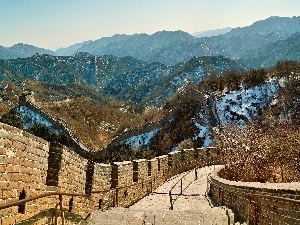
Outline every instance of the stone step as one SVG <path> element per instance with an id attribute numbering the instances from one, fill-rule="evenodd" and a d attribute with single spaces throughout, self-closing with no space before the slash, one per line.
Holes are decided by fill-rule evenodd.
<path id="1" fill-rule="evenodd" d="M 218 224 L 223 225 L 228 224 L 228 219 L 224 210 L 220 210 L 219 208 L 213 208 L 209 213 L 204 211 L 145 211 L 147 212 L 121 208 L 117 208 L 103 212 L 99 211 L 93 213 L 91 217 L 87 222 L 87 224 L 120 225 L 155 225 L 166 225 L 170 224 L 174 225 L 181 224 L 187 225 L 212 224 Z"/>
<path id="2" fill-rule="evenodd" d="M 177 185 L 172 191 L 172 196 L 173 210 L 169 210 L 170 206 L 170 201 L 169 192 L 174 185 L 183 175 L 183 173 L 171 179 L 160 186 L 151 194 L 142 199 L 135 204 L 128 208 L 114 208 L 104 212 L 97 211 L 93 213 L 90 219 L 86 224 L 121 225 L 125 224 L 134 225 L 199 225 L 213 225 L 211 224 L 224 225 L 233 224 L 234 220 L 234 216 L 230 210 L 220 207 L 211 207 L 211 203 L 206 194 L 207 182 L 207 176 L 215 167 L 205 167 L 198 170 L 198 178 L 196 181 L 193 172 L 189 173 L 184 179 L 183 184 L 183 192 L 181 196 L 175 195 L 181 192 L 181 187 Z M 229 214 L 230 220 L 228 217 Z"/>

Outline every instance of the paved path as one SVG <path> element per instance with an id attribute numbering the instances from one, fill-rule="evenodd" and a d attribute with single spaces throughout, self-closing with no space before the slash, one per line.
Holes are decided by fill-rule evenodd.
<path id="1" fill-rule="evenodd" d="M 89 224 L 118 225 L 132 225 L 136 224 L 155 225 L 197 225 L 201 224 L 205 225 L 218 224 L 216 225 L 229 224 L 226 209 L 217 207 L 211 207 L 210 203 L 205 193 L 207 189 L 207 175 L 219 166 L 211 166 L 197 169 L 197 180 L 195 180 L 195 171 L 180 174 L 174 177 L 157 188 L 154 193 L 144 198 L 129 208 L 116 208 L 103 212 L 97 212 L 93 213 L 88 223 Z M 188 173 L 183 180 L 182 196 L 178 194 L 181 192 L 180 181 L 175 187 L 172 192 L 173 203 L 173 210 L 170 210 L 170 201 L 169 192 L 173 185 L 183 177 L 187 173 Z"/>

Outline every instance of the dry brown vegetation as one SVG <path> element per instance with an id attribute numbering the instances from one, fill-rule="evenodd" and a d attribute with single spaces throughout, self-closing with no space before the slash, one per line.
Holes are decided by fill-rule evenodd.
<path id="1" fill-rule="evenodd" d="M 116 101 L 114 98 L 106 97 L 92 90 L 82 86 L 70 85 L 53 85 L 41 82 L 30 80 L 26 80 L 26 89 L 34 93 L 36 104 L 56 118 L 60 118 L 66 121 L 71 128 L 82 141 L 94 150 L 98 150 L 107 145 L 115 136 L 120 134 L 126 129 L 131 129 L 161 119 L 164 115 L 164 111 L 156 108 L 144 108 L 134 104 Z M 9 122 L 5 118 L 13 107 L 18 105 L 18 97 L 23 91 L 13 83 L 7 82 L 0 87 L 1 92 L 0 95 L 0 119 Z M 16 126 L 15 120 L 9 124 Z"/>
<path id="2" fill-rule="evenodd" d="M 266 127 L 259 125 L 248 126 L 247 128 L 237 127 L 232 127 L 225 130 L 215 139 L 214 144 L 221 150 L 222 160 L 225 165 L 225 169 L 222 171 L 221 176 L 227 179 L 236 181 L 259 182 L 285 182 L 300 181 L 300 128 L 296 125 L 290 124 L 287 124 L 276 127 Z"/>
<path id="3" fill-rule="evenodd" d="M 226 166 L 220 175 L 230 180 L 241 181 L 278 182 L 287 182 L 300 181 L 300 87 L 300 79 L 296 76 L 289 76 L 285 85 L 285 88 L 280 91 L 277 100 L 277 104 L 268 109 L 264 110 L 262 117 L 258 120 L 256 124 L 245 127 L 237 127 L 233 126 L 224 130 L 215 137 L 214 144 L 221 149 L 223 162 Z"/>
<path id="4" fill-rule="evenodd" d="M 7 104 L 3 103 L 0 102 L 0 116 L 2 116 L 8 113 L 9 113 L 10 109 L 10 108 Z"/>
<path id="5" fill-rule="evenodd" d="M 66 101 L 50 103 L 39 105 L 45 110 L 55 117 L 64 119 L 83 142 L 95 150 L 98 150 L 104 147 L 117 135 L 123 132 L 126 128 L 131 129 L 156 120 L 162 117 L 162 113 L 155 109 L 145 110 L 137 113 L 134 105 L 122 104 L 112 99 L 108 99 L 104 101 L 99 101 L 97 102 L 87 97 L 79 97 Z"/>

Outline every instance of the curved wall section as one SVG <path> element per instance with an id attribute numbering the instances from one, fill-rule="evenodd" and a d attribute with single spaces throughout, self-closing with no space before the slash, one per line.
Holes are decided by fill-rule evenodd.
<path id="1" fill-rule="evenodd" d="M 300 224 L 300 182 L 284 183 L 270 183 L 248 182 L 237 182 L 224 179 L 218 176 L 218 170 L 213 174 L 211 174 L 209 193 L 219 206 L 223 205 L 232 209 L 235 214 L 235 218 L 240 222 L 247 222 L 247 224 L 286 224 L 293 225 Z"/>
<path id="2" fill-rule="evenodd" d="M 175 152 L 149 160 L 143 159 L 133 161 L 117 162 L 110 164 L 100 164 L 84 157 L 75 151 L 59 144 L 43 140 L 15 127 L 0 123 L 0 225 L 6 225 L 18 223 L 28 223 L 49 224 L 53 219 L 55 208 L 59 202 L 66 216 L 71 215 L 79 220 L 83 220 L 89 213 L 98 210 L 105 210 L 110 207 L 127 207 L 150 193 L 157 187 L 173 176 L 196 167 L 218 163 L 218 157 L 211 149 L 192 149 Z M 20 200 L 30 198 L 36 199 L 19 206 L 6 206 Z M 60 193 L 61 199 L 57 194 L 40 198 L 35 198 L 40 195 Z M 67 221 L 73 224 L 77 221 Z"/>

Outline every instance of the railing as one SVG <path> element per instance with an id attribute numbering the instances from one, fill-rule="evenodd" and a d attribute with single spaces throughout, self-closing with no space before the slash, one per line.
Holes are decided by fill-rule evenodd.
<path id="1" fill-rule="evenodd" d="M 194 171 L 195 175 L 195 180 L 197 180 L 198 179 L 197 170 L 198 167 L 197 167 L 192 170 L 185 172 L 187 173 L 183 175 L 172 187 L 169 192 L 170 204 L 170 210 L 173 210 L 174 208 L 174 204 L 176 200 L 177 200 L 180 195 L 182 195 L 184 189 L 183 188 L 183 179 L 193 171 Z M 174 200 L 175 201 L 173 201 L 172 192 L 172 191 L 176 186 L 180 181 L 180 193 L 178 194 L 173 194 L 177 196 Z M 186 189 L 192 182 L 191 182 L 184 188 Z"/>
<path id="2" fill-rule="evenodd" d="M 233 194 L 245 196 L 246 197 L 248 202 L 247 201 L 248 210 L 246 214 L 246 220 L 247 224 L 251 224 L 256 225 L 258 224 L 258 218 L 259 210 L 257 210 L 262 208 L 258 206 L 262 204 L 260 200 L 263 199 L 267 199 L 273 202 L 274 203 L 283 202 L 287 202 L 291 204 L 294 204 L 299 207 L 299 209 L 294 211 L 296 212 L 294 213 L 298 213 L 299 217 L 298 219 L 292 218 L 289 219 L 294 220 L 298 220 L 294 223 L 296 224 L 300 224 L 300 201 L 295 199 L 276 196 L 264 194 L 257 194 L 249 192 L 236 190 L 229 190 L 228 188 L 223 188 L 219 187 L 216 202 L 217 200 L 217 205 L 220 206 L 224 205 L 224 190 L 226 189 L 226 191 L 229 195 Z M 208 195 L 212 196 L 211 178 L 211 174 L 208 174 L 207 179 L 207 191 Z M 268 209 L 273 207 L 268 205 Z M 282 214 L 280 215 L 284 216 L 286 215 Z M 291 223 L 287 223 L 285 224 L 289 224 Z M 253 210 L 250 209 L 253 208 Z"/>
<path id="3" fill-rule="evenodd" d="M 63 204 L 62 202 L 63 198 L 62 196 L 70 196 L 75 197 L 73 196 L 89 197 L 89 195 L 83 194 L 73 193 L 55 192 L 48 192 L 32 197 L 28 197 L 28 198 L 12 202 L 0 205 L 0 210 L 3 209 L 9 208 L 15 206 L 25 205 L 25 203 L 36 200 L 38 199 L 56 195 L 60 196 L 59 197 L 59 202 L 55 205 L 54 210 L 54 225 L 57 225 L 58 223 L 57 209 L 59 205 L 59 207 L 61 220 L 62 220 L 62 225 L 64 225 L 64 221 Z M 72 205 L 70 205 L 69 208 L 70 211 L 72 209 Z"/>

